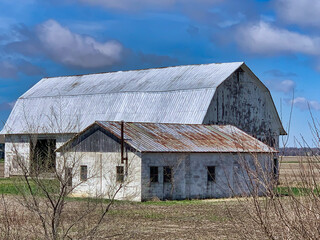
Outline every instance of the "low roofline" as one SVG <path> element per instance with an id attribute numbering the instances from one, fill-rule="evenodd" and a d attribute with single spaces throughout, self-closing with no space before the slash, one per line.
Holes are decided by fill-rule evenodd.
<path id="1" fill-rule="evenodd" d="M 141 151 L 141 153 L 212 153 L 229 154 L 241 154 L 245 153 L 250 154 L 268 154 L 279 153 L 279 151 L 277 150 L 273 150 L 268 152 L 250 151 L 242 151 L 244 152 L 238 151 L 239 152 L 231 151 L 191 151 L 160 151 L 162 152 L 156 151 Z"/>
<path id="2" fill-rule="evenodd" d="M 161 151 L 163 153 L 278 153 L 279 151 L 274 148 L 269 146 L 262 142 L 264 145 L 268 146 L 269 150 L 270 151 L 241 151 L 241 149 L 238 150 L 240 151 L 198 151 L 200 152 L 194 151 Z M 118 139 L 120 138 L 117 136 L 102 124 L 101 123 L 105 121 L 95 121 L 95 122 L 91 124 L 83 130 L 74 136 L 64 144 L 54 151 L 57 152 L 61 152 L 66 148 L 75 140 L 85 132 L 91 128 L 95 126 L 98 126 L 107 131 L 111 134 Z M 189 125 L 198 126 L 196 125 L 205 126 L 217 126 L 213 124 L 194 124 L 172 123 L 162 123 L 140 122 L 126 122 L 124 123 L 131 124 L 135 124 L 133 123 L 142 124 L 157 124 L 180 125 Z M 124 143 L 134 149 L 138 152 L 143 153 L 156 153 L 160 151 L 143 151 L 142 151 L 134 146 L 133 146 L 128 142 L 124 139 Z M 251 136 L 245 132 L 238 129 L 244 134 L 253 138 L 257 141 L 261 142 L 261 141 Z M 121 123 L 121 121 L 106 121 L 104 122 L 117 123 Z M 222 126 L 228 126 L 235 127 L 237 130 L 238 128 L 232 125 L 228 124 Z"/>

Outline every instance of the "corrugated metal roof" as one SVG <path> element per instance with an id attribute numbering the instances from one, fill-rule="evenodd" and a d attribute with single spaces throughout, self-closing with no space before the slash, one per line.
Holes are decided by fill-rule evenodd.
<path id="1" fill-rule="evenodd" d="M 228 125 L 223 126 L 219 125 L 184 124 L 146 123 L 124 122 L 124 137 L 125 141 L 128 145 L 141 152 L 256 152 L 264 152 L 273 153 L 277 151 L 247 134 L 234 126 Z M 98 121 L 66 143 L 59 151 L 76 139 L 92 127 L 98 125 L 104 129 L 111 133 L 119 139 L 121 138 L 121 122 L 110 122 Z"/>
<path id="2" fill-rule="evenodd" d="M 219 85 L 244 63 L 242 62 L 235 62 L 231 63 L 207 64 L 181 66 L 141 70 L 123 71 L 75 76 L 58 77 L 50 78 L 44 78 L 31 89 L 21 96 L 21 98 L 42 97 L 63 96 L 67 96 L 114 93 L 125 92 L 153 92 L 185 90 L 209 88 L 215 88 Z"/>
<path id="3" fill-rule="evenodd" d="M 242 62 L 183 66 L 142 70 L 74 76 L 50 78 L 43 79 L 18 99 L 11 113 L 1 134 L 46 133 L 75 133 L 97 120 L 112 121 L 129 121 L 171 123 L 202 123 L 210 103 L 218 86 L 243 64 Z"/>

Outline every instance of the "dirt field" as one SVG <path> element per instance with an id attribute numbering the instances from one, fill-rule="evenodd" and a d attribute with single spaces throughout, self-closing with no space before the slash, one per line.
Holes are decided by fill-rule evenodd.
<path id="1" fill-rule="evenodd" d="M 212 200 L 175 201 L 135 203 L 129 202 L 117 202 L 114 204 L 104 220 L 99 231 L 96 235 L 95 239 L 104 239 L 108 238 L 113 239 L 264 239 L 260 229 L 245 212 L 249 209 L 238 199 L 218 199 Z M 35 231 L 36 226 L 40 226 L 39 222 L 36 218 L 32 218 L 30 213 L 26 212 L 18 203 L 19 196 L 9 194 L 4 196 L 9 208 L 12 230 L 15 235 L 12 239 L 42 239 Z M 299 174 L 301 168 L 317 169 L 317 163 L 316 158 L 309 162 L 307 158 L 295 157 L 283 157 L 280 162 L 280 181 L 284 186 L 286 182 L 299 187 Z M 67 205 L 68 213 L 64 216 L 67 225 L 77 218 L 77 212 L 81 211 L 86 202 L 75 200 L 70 200 Z M 77 234 L 77 229 L 82 230 L 89 229 L 92 222 L 96 220 L 99 213 L 88 219 L 81 220 L 74 232 L 74 239 L 78 239 Z M 3 221 L 4 211 L 3 201 L 0 201 L 0 232 Z M 2 192 L 14 192 L 13 189 L 2 189 Z M 244 229 L 252 232 L 246 232 L 242 235 Z M 24 232 L 20 231 L 24 228 Z M 318 174 L 320 180 L 320 174 Z"/>
<path id="2" fill-rule="evenodd" d="M 237 200 L 229 201 L 224 201 L 218 200 L 216 201 L 196 200 L 194 201 L 150 202 L 142 203 L 119 202 L 115 203 L 103 222 L 99 231 L 94 239 L 104 239 L 108 238 L 115 239 L 240 239 L 240 226 L 235 225 L 228 212 L 231 211 L 237 215 L 239 210 Z M 38 220 L 30 218 L 27 212 L 20 210 L 21 206 L 17 203 L 16 198 L 11 196 L 6 196 L 6 200 L 10 202 L 10 206 L 15 206 L 11 210 L 15 225 L 13 231 L 18 233 L 13 239 L 16 239 L 21 233 L 20 229 L 25 229 L 25 234 L 31 239 L 35 239 L 30 236 L 36 235 L 32 226 L 40 226 Z M 76 213 L 82 205 L 76 201 L 67 203 L 69 209 L 67 218 L 72 220 L 76 218 Z M 86 220 L 79 224 L 82 230 L 88 226 L 90 221 Z M 0 203 L 0 213 L 4 210 Z M 75 239 L 78 239 L 77 234 L 74 234 Z M 31 229 L 29 233 L 28 226 Z"/>
<path id="3" fill-rule="evenodd" d="M 283 185 L 293 185 L 298 186 L 302 184 L 302 179 L 306 176 L 310 178 L 311 175 L 314 176 L 317 182 L 320 182 L 320 157 L 310 157 L 290 156 L 284 156 L 280 158 L 280 184 Z"/>

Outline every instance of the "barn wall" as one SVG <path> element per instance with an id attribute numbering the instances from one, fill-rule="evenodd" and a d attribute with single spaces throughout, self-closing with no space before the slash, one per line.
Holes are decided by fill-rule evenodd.
<path id="1" fill-rule="evenodd" d="M 22 175 L 22 171 L 18 164 L 17 160 L 17 156 L 22 161 L 25 166 L 30 166 L 30 160 L 29 162 L 30 152 L 30 135 L 7 135 L 5 138 L 5 177 L 8 177 L 16 175 Z M 56 146 L 57 148 L 61 146 L 73 136 L 72 134 L 64 134 L 66 135 L 60 134 L 62 135 L 44 135 L 32 136 L 36 139 L 56 139 Z"/>
<path id="2" fill-rule="evenodd" d="M 20 162 L 26 166 L 29 166 L 29 157 L 30 151 L 29 136 L 21 136 L 15 135 L 17 136 L 13 136 L 7 137 L 5 139 L 5 168 L 4 173 L 5 177 L 9 177 L 11 175 L 20 175 L 22 174 L 21 169 L 19 166 L 18 162 Z"/>
<path id="3" fill-rule="evenodd" d="M 248 177 L 243 170 L 244 163 L 248 164 L 252 169 L 254 165 L 252 154 L 240 154 L 242 155 L 228 153 L 224 154 L 202 153 L 180 154 L 156 153 L 146 153 L 142 155 L 142 200 L 147 200 L 156 197 L 160 199 L 212 198 L 217 198 L 230 197 L 234 195 L 240 195 L 244 193 L 248 194 L 250 190 L 247 185 L 248 181 Z M 257 157 L 268 174 L 266 180 L 270 181 L 272 178 L 272 171 L 270 157 L 268 154 L 263 155 L 261 154 Z M 172 166 L 174 170 L 173 184 L 168 187 L 163 181 L 163 166 Z M 154 183 L 150 182 L 150 166 L 158 166 L 159 176 L 159 183 Z M 208 182 L 207 177 L 207 166 L 216 166 L 216 182 Z M 261 187 L 260 194 L 264 191 Z"/>
<path id="4" fill-rule="evenodd" d="M 69 166 L 74 166 L 72 169 L 72 186 L 75 186 L 70 196 L 77 197 L 101 197 L 111 199 L 120 185 L 120 183 L 116 181 L 116 166 L 126 166 L 120 162 L 120 153 L 106 153 L 84 152 L 71 153 L 71 152 L 63 157 L 59 157 L 59 159 L 66 158 Z M 126 200 L 141 201 L 141 160 L 139 156 L 133 153 L 128 153 L 129 164 L 128 173 L 125 177 L 121 190 L 116 194 L 115 199 L 122 200 Z M 80 181 L 80 168 L 81 164 L 87 166 L 88 172 L 88 181 Z"/>
<path id="5" fill-rule="evenodd" d="M 68 166 L 72 166 L 72 185 L 77 187 L 72 191 L 72 196 L 85 197 L 83 196 L 98 197 L 111 198 L 120 185 L 120 183 L 116 181 L 116 167 L 119 166 L 126 168 L 125 164 L 121 164 L 120 144 L 101 131 L 97 129 L 87 132 L 86 137 L 70 151 L 64 154 L 58 153 L 58 167 L 63 165 L 63 162 L 66 161 Z M 128 173 L 125 177 L 121 190 L 116 194 L 116 199 L 123 200 L 128 200 L 141 201 L 141 159 L 138 153 L 128 151 Z M 81 165 L 87 166 L 88 172 L 88 180 L 83 182 L 80 179 L 80 171 Z"/>
<path id="6" fill-rule="evenodd" d="M 207 114 L 204 120 L 204 124 L 220 124 L 218 125 L 229 124 L 234 125 L 244 131 L 271 145 L 278 147 L 279 137 L 279 129 L 280 127 L 276 117 L 276 113 L 273 107 L 272 100 L 266 91 L 246 72 L 235 72 L 225 81 L 218 87 L 211 103 Z"/>

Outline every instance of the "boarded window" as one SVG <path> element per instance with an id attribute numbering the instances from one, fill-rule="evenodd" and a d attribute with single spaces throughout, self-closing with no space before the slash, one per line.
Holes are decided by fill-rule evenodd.
<path id="1" fill-rule="evenodd" d="M 124 167 L 122 166 L 116 166 L 116 181 L 119 182 L 123 182 L 124 180 Z"/>
<path id="2" fill-rule="evenodd" d="M 158 167 L 156 167 L 152 166 L 151 168 L 150 166 L 150 181 L 153 182 L 158 182 Z"/>
<path id="3" fill-rule="evenodd" d="M 80 168 L 80 180 L 82 181 L 86 181 L 87 179 L 87 166 L 85 165 L 81 165 Z"/>
<path id="4" fill-rule="evenodd" d="M 208 166 L 207 169 L 207 181 L 210 182 L 215 182 L 215 168 L 217 167 L 213 166 Z"/>
<path id="5" fill-rule="evenodd" d="M 66 168 L 66 172 L 64 173 L 66 173 L 65 177 L 67 182 L 67 186 L 70 187 L 72 187 L 72 168 Z"/>
<path id="6" fill-rule="evenodd" d="M 164 166 L 163 169 L 163 181 L 166 182 L 172 182 L 172 167 L 166 166 Z"/>

